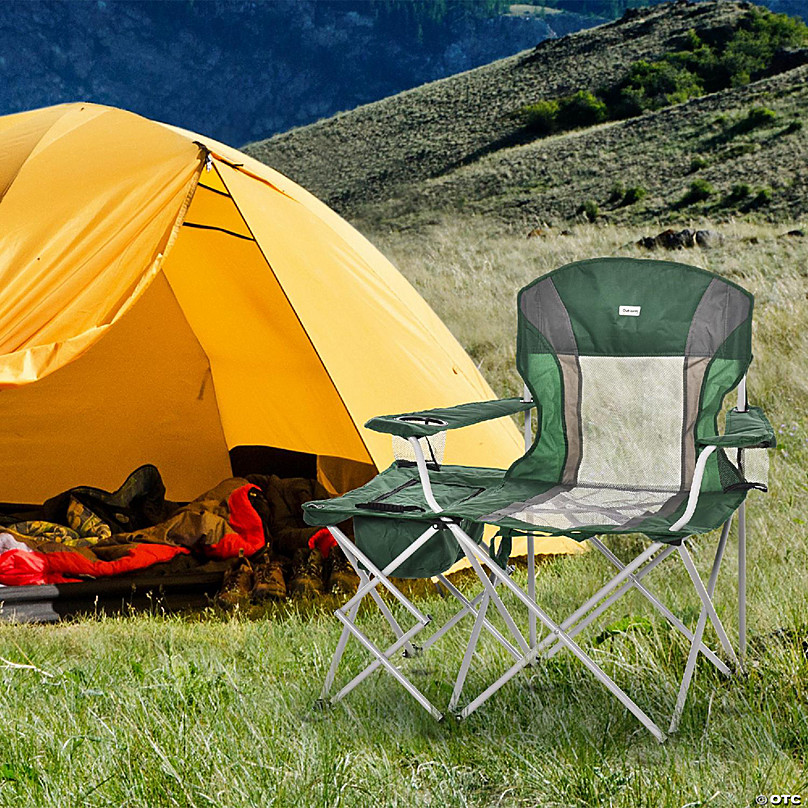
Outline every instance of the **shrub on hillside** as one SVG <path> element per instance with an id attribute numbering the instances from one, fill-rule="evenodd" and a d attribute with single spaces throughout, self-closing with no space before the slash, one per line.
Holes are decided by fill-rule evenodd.
<path id="1" fill-rule="evenodd" d="M 582 90 L 573 95 L 560 99 L 558 103 L 557 121 L 560 129 L 569 129 L 590 126 L 604 121 L 607 117 L 607 107 L 603 101 L 590 92 Z"/>
<path id="2" fill-rule="evenodd" d="M 752 192 L 751 186 L 747 183 L 737 183 L 732 186 L 730 193 L 724 198 L 724 204 L 735 204 L 748 198 Z"/>
<path id="3" fill-rule="evenodd" d="M 699 170 L 705 168 L 709 163 L 707 159 L 699 155 L 697 155 L 693 157 L 692 156 L 691 160 L 688 173 L 694 173 Z"/>
<path id="4" fill-rule="evenodd" d="M 526 130 L 541 136 L 546 136 L 554 132 L 589 126 L 602 122 L 607 119 L 607 108 L 603 101 L 590 92 L 582 90 L 572 95 L 555 100 L 545 100 L 520 108 L 518 115 Z"/>
<path id="5" fill-rule="evenodd" d="M 624 184 L 620 181 L 618 181 L 613 184 L 608 201 L 610 203 L 615 204 L 619 203 L 623 200 L 626 190 Z"/>
<path id="6" fill-rule="evenodd" d="M 751 202 L 749 204 L 748 209 L 753 210 L 769 205 L 771 203 L 773 196 L 773 191 L 769 188 L 761 188 Z"/>
<path id="7" fill-rule="evenodd" d="M 635 186 L 627 189 L 622 199 L 621 206 L 628 206 L 636 203 L 642 200 L 647 194 L 647 192 L 645 188 L 639 186 Z"/>
<path id="8" fill-rule="evenodd" d="M 520 116 L 526 129 L 539 135 L 545 136 L 555 131 L 557 127 L 557 118 L 559 110 L 559 102 L 555 100 L 548 100 L 535 103 L 536 104 L 527 105 L 520 110 Z"/>
<path id="9" fill-rule="evenodd" d="M 595 201 L 591 200 L 586 200 L 578 209 L 578 214 L 582 214 L 588 221 L 593 222 L 599 217 L 600 213 L 599 207 Z"/>
<path id="10" fill-rule="evenodd" d="M 776 52 L 785 48 L 799 47 L 808 43 L 808 28 L 801 20 L 782 14 L 776 14 L 764 9 L 754 9 L 740 22 L 739 27 L 720 55 L 711 80 L 714 86 L 709 89 L 719 89 L 729 86 L 741 86 L 759 77 L 771 63 Z"/>
<path id="11" fill-rule="evenodd" d="M 764 107 L 753 107 L 748 110 L 746 117 L 736 126 L 741 131 L 750 131 L 754 129 L 774 125 L 777 120 L 777 114 L 771 109 Z"/>
<path id="12" fill-rule="evenodd" d="M 625 76 L 615 84 L 600 88 L 596 94 L 583 90 L 560 99 L 543 101 L 523 107 L 516 113 L 526 130 L 543 137 L 554 132 L 593 125 L 609 119 L 616 120 L 637 116 L 648 110 L 657 110 L 711 92 L 745 84 L 759 77 L 769 68 L 776 53 L 784 48 L 808 45 L 808 28 L 799 20 L 763 9 L 752 9 L 742 18 L 737 29 L 726 28 L 704 31 L 701 36 L 692 29 L 675 45 L 681 49 L 664 54 L 656 61 L 640 60 L 630 65 Z M 751 111 L 748 119 L 735 126 L 729 135 L 772 124 L 776 117 L 772 111 L 761 107 Z"/>
<path id="13" fill-rule="evenodd" d="M 687 191 L 678 203 L 678 207 L 684 207 L 698 202 L 705 201 L 714 194 L 715 190 L 711 184 L 703 179 L 695 179 L 690 185 Z"/>
<path id="14" fill-rule="evenodd" d="M 664 60 L 653 62 L 641 60 L 631 65 L 627 75 L 612 94 L 613 102 L 611 108 L 613 117 L 631 117 L 647 110 L 656 110 L 700 95 L 705 91 L 700 78 L 686 68 Z"/>

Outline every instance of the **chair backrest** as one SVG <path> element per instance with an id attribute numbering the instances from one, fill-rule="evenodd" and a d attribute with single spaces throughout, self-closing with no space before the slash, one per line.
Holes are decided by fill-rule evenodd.
<path id="1" fill-rule="evenodd" d="M 572 485 L 678 491 L 689 488 L 695 466 L 697 437 L 717 432 L 717 417 L 726 394 L 738 385 L 750 363 L 753 296 L 737 285 L 705 270 L 673 262 L 622 258 L 603 258 L 569 264 L 531 283 L 519 292 L 517 367 L 538 405 L 538 430 L 532 448 L 508 470 L 508 476 Z M 708 464 L 705 485 L 714 491 L 735 480 L 736 474 L 721 451 Z"/>

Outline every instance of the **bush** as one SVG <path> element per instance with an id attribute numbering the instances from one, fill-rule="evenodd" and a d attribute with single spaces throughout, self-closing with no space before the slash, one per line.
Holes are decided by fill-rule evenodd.
<path id="1" fill-rule="evenodd" d="M 701 38 L 693 29 L 677 43 L 679 50 L 665 54 L 657 61 L 640 60 L 630 66 L 624 79 L 611 87 L 602 89 L 599 94 L 606 100 L 611 117 L 616 119 L 636 116 L 649 109 L 654 110 L 703 94 L 745 84 L 760 77 L 771 64 L 775 53 L 784 48 L 808 45 L 808 28 L 803 23 L 784 14 L 775 14 L 767 10 L 754 9 L 741 19 L 736 30 L 729 28 L 703 32 Z"/>
<path id="2" fill-rule="evenodd" d="M 752 189 L 750 185 L 746 183 L 738 183 L 733 185 L 730 192 L 724 200 L 725 204 L 734 204 L 748 198 L 752 192 Z"/>
<path id="3" fill-rule="evenodd" d="M 643 60 L 631 64 L 627 77 L 608 93 L 611 105 L 612 117 L 618 118 L 635 116 L 646 110 L 656 110 L 702 94 L 704 89 L 700 79 L 686 68 L 667 61 L 650 62 Z"/>
<path id="4" fill-rule="evenodd" d="M 715 190 L 711 184 L 703 179 L 697 179 L 692 182 L 684 195 L 678 204 L 681 208 L 698 202 L 705 201 L 714 194 Z"/>
<path id="5" fill-rule="evenodd" d="M 583 215 L 588 221 L 593 222 L 599 217 L 600 213 L 598 204 L 592 200 L 586 200 L 578 209 L 578 213 Z"/>
<path id="6" fill-rule="evenodd" d="M 622 182 L 618 181 L 613 184 L 608 201 L 609 203 L 616 204 L 622 201 L 626 191 L 624 184 Z"/>
<path id="7" fill-rule="evenodd" d="M 757 128 L 770 126 L 777 122 L 777 114 L 771 109 L 764 107 L 752 107 L 748 112 L 746 118 L 741 122 L 747 131 Z"/>
<path id="8" fill-rule="evenodd" d="M 749 205 L 749 209 L 757 209 L 766 206 L 771 203 L 774 194 L 770 188 L 761 188 Z"/>
<path id="9" fill-rule="evenodd" d="M 697 155 L 691 158 L 691 160 L 688 173 L 694 173 L 699 170 L 704 168 L 710 163 L 706 158 Z"/>
<path id="10" fill-rule="evenodd" d="M 721 89 L 728 86 L 741 86 L 759 77 L 770 64 L 775 53 L 784 48 L 799 47 L 808 43 L 808 28 L 799 20 L 783 14 L 776 14 L 766 10 L 754 9 L 741 21 L 740 26 L 721 53 L 711 79 L 712 89 Z"/>
<path id="11" fill-rule="evenodd" d="M 802 130 L 803 128 L 803 121 L 795 119 L 790 122 L 788 126 L 784 131 L 785 134 L 792 134 Z"/>
<path id="12" fill-rule="evenodd" d="M 573 95 L 560 99 L 558 103 L 558 109 L 557 120 L 560 129 L 569 129 L 590 126 L 605 121 L 607 117 L 607 106 L 603 101 L 590 92 L 582 90 Z"/>
<path id="13" fill-rule="evenodd" d="M 593 125 L 604 121 L 607 117 L 607 108 L 604 102 L 590 92 L 584 90 L 557 100 L 547 100 L 522 107 L 517 114 L 526 129 L 540 136 L 546 136 L 555 132 Z"/>
<path id="14" fill-rule="evenodd" d="M 622 200 L 622 206 L 628 206 L 636 203 L 642 200 L 647 195 L 647 191 L 643 187 L 635 186 L 627 189 Z"/>
<path id="15" fill-rule="evenodd" d="M 557 118 L 559 110 L 559 102 L 554 100 L 547 100 L 526 106 L 521 109 L 519 114 L 526 129 L 539 135 L 544 136 L 548 135 L 555 131 L 557 127 Z"/>

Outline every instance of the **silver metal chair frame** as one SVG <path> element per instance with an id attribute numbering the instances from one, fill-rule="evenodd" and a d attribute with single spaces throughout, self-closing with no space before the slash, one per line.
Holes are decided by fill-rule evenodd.
<path id="1" fill-rule="evenodd" d="M 739 652 L 737 656 L 712 601 L 733 518 L 724 523 L 707 585 L 701 580 L 684 541 L 678 547 L 656 541 L 627 565 L 622 562 L 596 537 L 588 540 L 618 571 L 614 577 L 561 623 L 556 622 L 536 603 L 534 537 L 529 534 L 527 591 L 523 591 L 511 578 L 511 569 L 503 570 L 493 559 L 489 549 L 470 538 L 453 519 L 440 516 L 442 510 L 433 493 L 423 452 L 417 438 L 410 438 L 425 499 L 437 521 L 381 571 L 337 527 L 328 527 L 361 579 L 356 594 L 335 613 L 344 626 L 320 698 L 327 700 L 349 637 L 354 636 L 375 659 L 329 700 L 335 704 L 378 668 L 383 667 L 434 717 L 441 720 L 443 715 L 390 660 L 399 650 L 409 657 L 432 646 L 467 615 L 475 619 L 448 707 L 456 712 L 483 628 L 499 642 L 515 660 L 512 666 L 455 714 L 466 718 L 526 666 L 551 657 L 566 647 L 661 743 L 667 735 L 575 641 L 575 637 L 629 590 L 636 589 L 690 642 L 690 650 L 668 730 L 672 734 L 679 725 L 700 652 L 724 675 L 731 675 L 731 668 L 702 642 L 708 618 L 732 667 L 740 671 L 746 649 L 746 526 L 744 504 L 738 509 L 739 609 Z M 410 641 L 431 621 L 387 579 L 438 530 L 437 524 L 451 531 L 483 586 L 483 592 L 470 601 L 443 574 L 436 578 L 461 605 L 461 609 L 418 648 Z M 701 611 L 695 632 L 690 630 L 643 584 L 642 579 L 673 552 L 678 553 L 700 599 Z M 357 628 L 355 621 L 360 601 L 368 594 L 373 598 L 398 640 L 382 651 Z M 705 464 L 715 447 L 707 447 L 699 455 L 685 513 L 670 529 L 675 532 L 685 526 L 695 511 Z M 376 589 L 383 585 L 417 622 L 406 632 L 398 623 Z M 527 610 L 529 636 L 526 640 L 498 593 L 498 586 L 509 593 Z M 492 603 L 501 616 L 514 642 L 505 637 L 486 617 Z M 747 409 L 746 378 L 738 387 L 738 409 Z M 531 422 L 529 412 L 525 414 L 524 434 L 526 450 L 531 445 Z M 538 640 L 538 623 L 548 630 L 542 641 Z M 530 394 L 525 386 L 524 399 L 530 401 Z"/>

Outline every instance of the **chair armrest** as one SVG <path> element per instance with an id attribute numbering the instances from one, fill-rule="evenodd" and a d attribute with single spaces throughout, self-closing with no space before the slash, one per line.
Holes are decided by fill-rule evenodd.
<path id="1" fill-rule="evenodd" d="M 378 416 L 369 420 L 364 426 L 377 432 L 386 433 L 404 438 L 429 436 L 445 430 L 460 428 L 493 419 L 529 410 L 537 406 L 531 401 L 525 401 L 520 398 L 509 398 L 484 402 L 475 402 L 447 408 L 439 408 L 395 415 Z"/>
<path id="2" fill-rule="evenodd" d="M 704 436 L 698 439 L 697 443 L 702 446 L 713 446 L 727 448 L 774 448 L 776 444 L 776 438 L 772 426 L 760 407 L 749 407 L 746 411 L 730 410 L 726 416 L 725 435 Z"/>
<path id="3" fill-rule="evenodd" d="M 708 445 L 701 450 L 697 460 L 685 510 L 681 517 L 672 525 L 668 528 L 670 532 L 676 532 L 685 527 L 692 517 L 695 512 L 698 502 L 704 473 L 708 459 L 715 452 L 717 447 L 714 445 Z"/>

